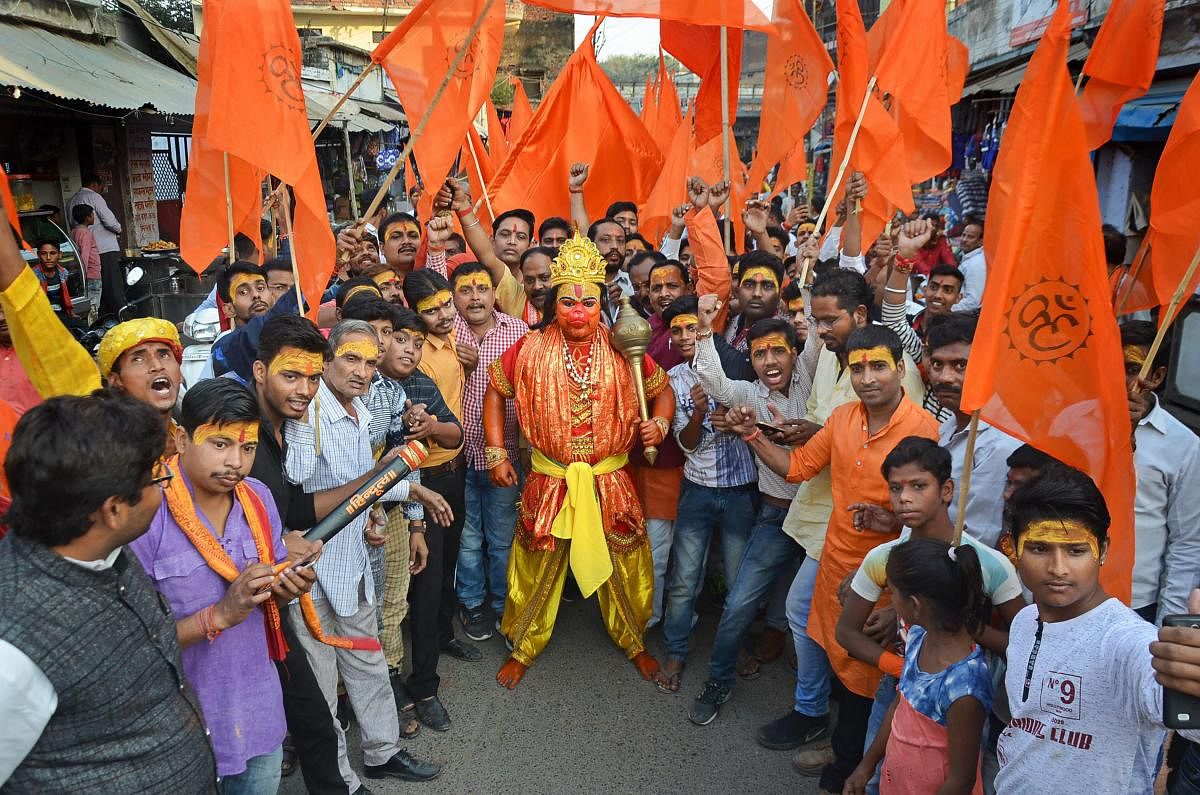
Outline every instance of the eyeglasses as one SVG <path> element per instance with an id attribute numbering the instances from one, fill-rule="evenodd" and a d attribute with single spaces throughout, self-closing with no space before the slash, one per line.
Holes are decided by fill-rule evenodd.
<path id="1" fill-rule="evenodd" d="M 165 489 L 170 483 L 175 475 L 168 465 L 164 463 L 160 463 L 155 466 L 151 480 L 151 485 L 157 485 Z"/>

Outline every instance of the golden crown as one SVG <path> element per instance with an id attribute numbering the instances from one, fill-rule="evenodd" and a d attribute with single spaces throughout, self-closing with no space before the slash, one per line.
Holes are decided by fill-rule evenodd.
<path id="1" fill-rule="evenodd" d="M 556 257 L 550 266 L 551 274 L 551 286 L 555 287 L 562 284 L 604 283 L 606 263 L 595 244 L 589 239 L 580 235 L 577 229 L 573 238 L 563 243 Z"/>

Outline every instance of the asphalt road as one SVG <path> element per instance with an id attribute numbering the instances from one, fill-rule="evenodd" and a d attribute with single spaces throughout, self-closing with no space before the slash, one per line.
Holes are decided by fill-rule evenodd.
<path id="1" fill-rule="evenodd" d="M 701 618 L 693 637 L 693 649 L 679 695 L 665 695 L 643 680 L 606 635 L 595 599 L 562 604 L 553 640 L 513 693 L 500 687 L 493 677 L 508 654 L 499 635 L 480 644 L 486 656 L 480 663 L 465 663 L 443 656 L 439 668 L 442 678 L 441 697 L 454 723 L 443 735 L 426 728 L 406 747 L 411 753 L 444 765 L 440 778 L 425 784 L 408 784 L 392 780 L 363 780 L 374 793 L 597 793 L 631 792 L 662 793 L 817 793 L 817 779 L 800 777 L 790 765 L 791 752 L 764 750 L 753 738 L 758 726 L 789 709 L 795 679 L 785 657 L 765 667 L 760 679 L 738 682 L 733 696 L 710 726 L 696 727 L 686 719 L 687 708 L 702 686 L 718 612 L 702 595 Z M 362 775 L 356 725 L 349 732 L 351 763 Z M 282 793 L 304 793 L 300 772 L 283 780 Z M 650 632 L 647 646 L 661 658 L 661 636 L 657 629 Z"/>

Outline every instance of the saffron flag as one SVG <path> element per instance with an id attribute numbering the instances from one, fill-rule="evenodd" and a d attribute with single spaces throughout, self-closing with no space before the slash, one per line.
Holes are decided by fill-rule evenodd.
<path id="1" fill-rule="evenodd" d="M 866 112 L 850 157 L 849 168 L 833 195 L 842 195 L 849 173 L 862 171 L 871 187 L 861 209 L 864 246 L 869 246 L 883 230 L 894 209 L 909 213 L 914 209 L 902 137 L 896 123 L 873 91 L 868 98 L 868 43 L 862 17 L 856 0 L 837 0 L 837 46 L 839 80 L 837 85 L 834 143 L 830 165 L 830 186 L 846 153 L 856 120 L 866 97 Z"/>
<path id="2" fill-rule="evenodd" d="M 519 207 L 530 209 L 538 219 L 564 214 L 569 205 L 568 176 L 571 163 L 584 162 L 593 165 L 584 193 L 590 218 L 599 218 L 610 204 L 621 199 L 640 203 L 648 196 L 662 167 L 663 157 L 657 143 L 650 137 L 637 115 L 599 66 L 589 34 L 567 62 L 521 137 L 511 143 L 508 157 L 496 175 L 492 187 L 492 202 L 497 211 Z"/>
<path id="3" fill-rule="evenodd" d="M 562 12 L 601 17 L 641 17 L 758 30 L 766 33 L 770 28 L 769 20 L 752 0 L 530 0 L 530 4 Z"/>
<path id="4" fill-rule="evenodd" d="M 642 107 L 639 117 L 648 130 L 651 126 L 650 121 L 652 117 L 656 115 L 656 103 L 654 97 L 654 75 L 647 75 L 644 90 Z"/>
<path id="5" fill-rule="evenodd" d="M 750 183 L 757 189 L 771 168 L 789 156 L 799 144 L 802 150 L 804 137 L 826 104 L 829 74 L 834 69 L 827 50 L 798 0 L 777 0 L 773 14 L 775 33 L 768 37 L 757 155 L 750 171 Z"/>
<path id="6" fill-rule="evenodd" d="M 944 0 L 905 0 L 899 5 L 889 6 L 884 16 L 890 19 L 874 71 L 880 89 L 891 96 L 891 108 L 904 141 L 909 183 L 923 182 L 945 171 L 951 163 L 951 142 L 949 51 Z M 941 68 L 933 76 L 927 64 L 936 64 Z M 871 31 L 879 27 L 878 21 Z"/>
<path id="7" fill-rule="evenodd" d="M 649 133 L 665 150 L 682 121 L 682 109 L 676 86 L 672 77 L 666 68 L 665 58 L 660 48 L 658 71 L 653 83 L 653 103 L 646 103 L 651 110 L 648 114 L 644 110 L 643 121 Z"/>
<path id="8" fill-rule="evenodd" d="M 533 113 L 523 82 L 518 78 L 514 77 L 509 79 L 514 88 L 511 112 L 507 134 L 507 138 L 510 144 L 520 138 L 532 119 Z"/>
<path id="9" fill-rule="evenodd" d="M 1145 93 L 1152 83 L 1156 70 L 1164 13 L 1164 0 L 1113 0 L 1105 17 L 1082 71 L 1088 78 L 1079 99 L 1090 149 L 1097 149 L 1108 141 L 1122 106 Z"/>
<path id="10" fill-rule="evenodd" d="M 1129 602 L 1134 545 L 1133 503 L 1135 482 L 1122 350 L 1106 279 L 1098 197 L 1084 126 L 1066 63 L 1070 34 L 1070 5 L 1061 2 L 1035 52 L 1016 97 L 993 176 L 984 246 L 988 261 L 988 282 L 961 398 L 963 411 L 980 410 L 982 419 L 1093 477 L 1105 497 L 1112 517 L 1108 558 L 1100 579 L 1108 593 Z"/>
<path id="11" fill-rule="evenodd" d="M 665 157 L 663 165 L 650 193 L 638 211 L 639 229 L 646 238 L 652 242 L 660 241 L 670 224 L 673 209 L 687 201 L 686 181 L 693 175 L 690 165 L 692 150 L 692 108 L 678 126 L 664 153 Z"/>
<path id="12" fill-rule="evenodd" d="M 414 133 L 429 109 L 433 108 L 426 126 L 412 146 L 425 188 L 423 203 L 426 213 L 439 187 L 451 172 L 471 124 L 491 92 L 500 57 L 504 34 L 504 4 L 502 0 L 422 0 L 372 52 L 372 59 L 384 68 L 392 82 Z M 463 47 L 467 48 L 465 56 L 457 65 L 435 107 L 434 100 Z M 473 23 L 482 17 L 482 23 L 474 35 L 470 36 Z"/>
<path id="13" fill-rule="evenodd" d="M 490 98 L 485 101 L 487 116 L 487 154 L 491 164 L 492 171 L 499 168 L 507 156 L 508 146 L 508 139 L 501 123 L 495 107 Z"/>
<path id="14" fill-rule="evenodd" d="M 710 24 L 690 24 L 664 21 L 660 23 L 660 36 L 663 48 L 674 56 L 686 67 L 701 78 L 700 88 L 695 98 L 696 109 L 695 126 L 697 140 L 706 141 L 721 133 L 723 120 L 722 105 L 722 81 L 721 36 L 726 35 L 728 61 L 724 64 L 728 85 L 728 118 L 731 125 L 737 116 L 739 81 L 741 70 L 743 34 L 741 30 L 723 30 Z"/>
<path id="15" fill-rule="evenodd" d="M 1200 166 L 1200 80 L 1194 79 L 1180 104 L 1175 121 L 1156 169 L 1151 195 L 1150 227 L 1152 236 L 1150 260 L 1155 295 L 1160 305 L 1167 305 L 1183 278 L 1200 244 L 1200 196 L 1195 183 L 1197 170 Z M 1194 275 L 1185 288 L 1184 296 L 1193 293 L 1200 280 Z"/>

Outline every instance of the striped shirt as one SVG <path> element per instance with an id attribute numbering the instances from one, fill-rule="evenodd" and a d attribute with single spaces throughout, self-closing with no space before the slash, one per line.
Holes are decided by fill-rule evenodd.
<path id="1" fill-rule="evenodd" d="M 397 431 L 403 434 L 403 416 L 407 395 L 402 385 L 398 382 L 376 371 L 371 384 L 369 392 L 364 401 L 371 415 L 369 426 L 373 454 L 376 459 L 391 448 L 385 444 L 390 432 Z M 410 520 L 422 520 L 424 516 L 424 506 L 419 502 L 415 500 L 403 503 L 403 510 L 406 518 Z M 420 484 L 420 470 L 413 470 L 404 478 L 412 483 Z"/>
<path id="2" fill-rule="evenodd" d="M 920 334 L 914 329 L 907 316 L 907 306 L 899 304 L 892 304 L 885 301 L 882 306 L 882 323 L 897 333 L 905 351 L 919 366 L 923 368 L 924 342 Z M 922 379 L 927 387 L 922 402 L 922 407 L 931 413 L 940 422 L 945 422 L 954 418 L 954 411 L 941 406 L 940 402 L 928 384 L 922 371 Z"/>
<path id="3" fill-rule="evenodd" d="M 461 314 L 456 317 L 455 336 L 458 345 L 477 344 L 478 359 L 475 369 L 467 376 L 462 397 L 462 422 L 464 438 L 464 451 L 469 467 L 476 470 L 486 470 L 484 451 L 485 444 L 482 423 L 482 407 L 489 380 L 489 366 L 530 330 L 524 322 L 507 314 L 493 310 L 495 324 L 480 340 Z M 505 401 L 504 445 L 511 460 L 517 460 L 518 424 L 514 402 L 510 399 Z"/>
<path id="4" fill-rule="evenodd" d="M 701 381 L 690 363 L 684 362 L 671 369 L 668 373 L 676 401 L 676 409 L 672 423 L 673 433 L 685 457 L 684 476 L 690 481 L 699 485 L 714 488 L 737 487 L 754 482 L 758 477 L 753 455 L 747 444 L 735 434 L 718 432 L 713 428 L 710 419 L 716 404 L 711 401 L 700 430 L 700 441 L 694 450 L 687 449 L 680 436 L 697 408 L 691 394 L 692 387 Z"/>
<path id="5" fill-rule="evenodd" d="M 286 472 L 289 480 L 301 484 L 306 492 L 311 493 L 340 487 L 364 475 L 375 466 L 371 447 L 370 430 L 371 416 L 362 398 L 354 398 L 352 404 L 356 417 L 349 414 L 322 379 L 313 404 L 304 420 L 288 420 L 283 428 L 287 447 Z M 359 610 L 360 587 L 369 605 L 375 602 L 373 579 L 364 536 L 369 512 L 364 512 L 324 544 L 322 555 L 315 565 L 317 581 L 312 590 L 314 600 L 326 599 L 339 616 L 351 616 Z M 410 483 L 403 479 L 383 496 L 383 501 L 402 502 L 408 499 Z M 319 453 L 317 447 L 319 429 Z"/>

